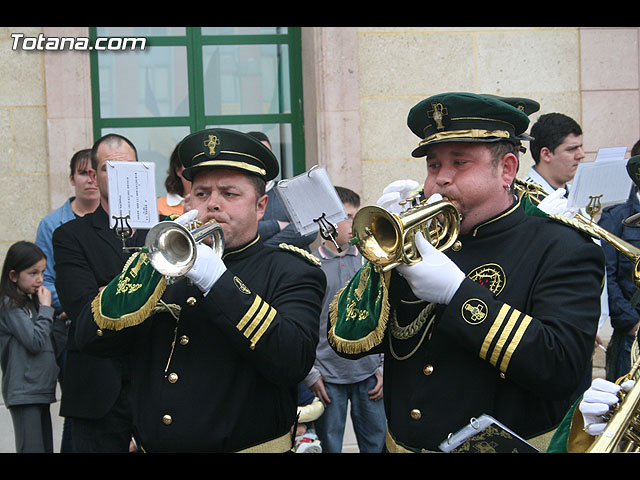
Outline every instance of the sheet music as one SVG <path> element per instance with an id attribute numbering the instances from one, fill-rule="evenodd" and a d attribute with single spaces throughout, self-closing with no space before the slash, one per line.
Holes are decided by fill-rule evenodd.
<path id="1" fill-rule="evenodd" d="M 568 199 L 568 207 L 585 208 L 589 203 L 592 196 L 600 196 L 600 202 L 603 206 L 621 203 L 627 200 L 631 189 L 632 181 L 627 172 L 625 159 L 619 160 L 602 159 L 598 161 L 581 163 L 576 171 Z"/>
<path id="2" fill-rule="evenodd" d="M 336 224 L 346 219 L 347 215 L 335 189 L 329 178 L 325 169 L 317 166 L 304 173 L 292 178 L 279 181 L 276 187 L 295 229 L 303 236 L 318 231 L 319 227 L 316 221 L 324 214 L 326 219 L 331 223 Z"/>
<path id="3" fill-rule="evenodd" d="M 600 161 L 623 160 L 625 156 L 626 152 L 626 147 L 608 147 L 599 149 L 595 160 L 596 162 Z"/>
<path id="4" fill-rule="evenodd" d="M 133 228 L 149 229 L 158 222 L 158 214 L 155 187 L 155 162 L 124 162 L 108 161 L 106 164 L 108 181 L 110 229 L 116 225 L 113 216 L 124 217 L 129 215 L 128 223 Z"/>

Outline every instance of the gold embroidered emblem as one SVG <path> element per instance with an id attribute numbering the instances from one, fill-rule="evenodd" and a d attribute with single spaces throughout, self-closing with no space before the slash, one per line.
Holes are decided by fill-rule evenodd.
<path id="1" fill-rule="evenodd" d="M 366 319 L 369 315 L 368 310 L 364 309 L 357 309 L 355 300 L 351 300 L 347 302 L 345 321 L 354 320 L 358 320 L 358 321 Z"/>
<path id="2" fill-rule="evenodd" d="M 428 114 L 429 118 L 433 118 L 436 123 L 437 130 L 443 130 L 445 127 L 443 121 L 445 116 L 448 115 L 448 110 L 443 104 L 439 103 L 432 104 L 433 110 L 429 111 Z"/>
<path id="3" fill-rule="evenodd" d="M 132 268 L 130 273 L 132 277 L 136 277 L 139 271 L 143 264 L 146 264 L 150 262 L 148 262 L 146 254 L 142 253 L 143 254 L 139 255 L 138 260 L 134 268 Z"/>
<path id="4" fill-rule="evenodd" d="M 363 294 L 367 286 L 368 281 L 371 273 L 371 264 L 367 263 L 364 268 L 360 276 L 359 284 L 354 293 L 357 299 L 361 300 Z"/>
<path id="5" fill-rule="evenodd" d="M 216 155 L 216 150 L 215 152 L 216 147 L 220 144 L 220 140 L 217 136 L 213 135 L 209 134 L 211 135 L 208 135 L 208 140 L 204 140 L 204 146 L 209 148 L 209 155 L 213 156 Z"/>
<path id="6" fill-rule="evenodd" d="M 236 276 L 234 276 L 234 282 L 239 291 L 243 293 L 244 294 L 251 294 L 251 292 L 241 280 Z"/>
<path id="7" fill-rule="evenodd" d="M 461 312 L 463 319 L 468 323 L 472 325 L 476 325 L 481 323 L 487 318 L 488 312 L 488 307 L 482 300 L 478 299 L 469 299 L 462 305 Z"/>
<path id="8" fill-rule="evenodd" d="M 116 291 L 116 295 L 123 293 L 133 293 L 142 287 L 142 284 L 135 284 L 131 283 L 130 277 L 124 277 L 126 278 L 121 278 L 118 282 Z"/>
<path id="9" fill-rule="evenodd" d="M 500 294 L 506 283 L 506 276 L 503 269 L 497 264 L 492 263 L 480 266 L 472 270 L 467 276 L 470 279 L 488 288 L 496 296 Z"/>

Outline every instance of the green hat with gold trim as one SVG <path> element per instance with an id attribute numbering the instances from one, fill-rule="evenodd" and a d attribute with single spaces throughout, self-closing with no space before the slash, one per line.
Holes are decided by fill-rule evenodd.
<path id="1" fill-rule="evenodd" d="M 414 106 L 409 112 L 407 123 L 412 132 L 422 139 L 417 147 L 412 153 L 413 158 L 425 156 L 428 145 L 445 142 L 490 142 L 506 140 L 518 145 L 529 124 L 529 118 L 526 113 L 501 98 L 465 92 L 451 92 L 436 95 L 423 100 Z"/>
<path id="2" fill-rule="evenodd" d="M 497 99 L 517 108 L 522 111 L 529 116 L 536 112 L 540 110 L 540 105 L 537 101 L 530 99 L 522 97 L 504 97 L 496 95 L 490 94 L 482 94 L 485 96 L 491 98 Z"/>
<path id="3" fill-rule="evenodd" d="M 192 181 L 196 171 L 207 168 L 235 168 L 258 176 L 266 181 L 275 178 L 279 172 L 279 164 L 272 151 L 255 138 L 247 134 L 235 130 L 219 128 L 212 128 L 193 133 L 185 137 L 178 146 L 178 155 L 185 169 L 182 174 L 185 179 Z"/>

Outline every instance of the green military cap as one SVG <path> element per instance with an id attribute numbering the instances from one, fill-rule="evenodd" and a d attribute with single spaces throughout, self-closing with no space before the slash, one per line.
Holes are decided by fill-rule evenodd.
<path id="1" fill-rule="evenodd" d="M 185 137 L 178 146 L 178 155 L 184 167 L 182 174 L 185 179 L 191 181 L 196 172 L 202 169 L 215 167 L 239 169 L 258 176 L 266 181 L 275 178 L 279 172 L 279 164 L 271 150 L 255 138 L 249 135 L 235 130 L 220 128 L 212 128 L 196 132 Z"/>
<path id="2" fill-rule="evenodd" d="M 529 125 L 529 118 L 525 112 L 500 99 L 478 94 L 463 92 L 451 92 L 433 96 L 423 100 L 411 109 L 408 116 L 407 123 L 412 132 L 422 139 L 418 147 L 412 152 L 412 156 L 419 157 L 426 155 L 426 147 L 431 144 L 436 143 L 459 141 L 474 142 L 490 142 L 502 140 L 510 141 L 516 145 L 520 143 L 523 134 Z"/>
<path id="3" fill-rule="evenodd" d="M 484 94 L 484 96 L 491 98 L 497 99 L 507 103 L 522 111 L 529 116 L 534 113 L 540 110 L 540 105 L 537 101 L 530 99 L 522 97 L 503 97 L 495 95 L 489 94 Z"/>
<path id="4" fill-rule="evenodd" d="M 487 97 L 494 98 L 507 103 L 522 111 L 529 116 L 534 113 L 540 110 L 540 104 L 534 100 L 522 97 L 504 97 L 488 94 L 483 94 Z M 528 134 L 524 132 L 519 136 L 522 141 L 531 141 L 535 139 Z M 526 148 L 521 147 L 521 152 L 526 152 Z"/>

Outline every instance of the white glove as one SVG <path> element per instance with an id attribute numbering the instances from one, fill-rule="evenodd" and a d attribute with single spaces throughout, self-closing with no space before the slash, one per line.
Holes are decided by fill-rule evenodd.
<path id="1" fill-rule="evenodd" d="M 415 295 L 420 299 L 441 304 L 448 304 L 451 300 L 465 277 L 464 273 L 443 253 L 438 250 L 425 239 L 421 232 L 415 234 L 415 244 L 422 258 L 420 262 L 411 266 L 402 264 L 397 267 L 398 272 L 406 279 Z"/>
<path id="2" fill-rule="evenodd" d="M 387 185 L 383 191 L 381 196 L 376 203 L 379 206 L 397 214 L 402 213 L 403 207 L 398 203 L 404 200 L 413 192 L 419 188 L 419 183 L 413 180 L 398 180 Z"/>
<path id="3" fill-rule="evenodd" d="M 567 209 L 568 199 L 564 197 L 566 190 L 563 188 L 559 188 L 550 194 L 543 200 L 539 203 L 538 208 L 550 215 L 555 214 L 563 215 L 569 218 L 574 218 L 576 213 L 575 209 Z"/>
<path id="4" fill-rule="evenodd" d="M 185 226 L 196 219 L 198 214 L 198 210 L 197 209 L 193 209 L 181 215 L 174 220 L 175 222 Z"/>
<path id="5" fill-rule="evenodd" d="M 225 265 L 221 258 L 216 254 L 212 248 L 202 243 L 198 243 L 196 247 L 196 259 L 193 266 L 184 276 L 189 279 L 206 295 L 216 282 L 222 275 L 227 270 Z"/>
<path id="6" fill-rule="evenodd" d="M 617 394 L 621 389 L 626 392 L 630 390 L 636 382 L 632 380 L 628 380 L 619 385 L 601 378 L 596 378 L 589 389 L 584 393 L 583 398 L 578 407 L 583 416 L 584 430 L 588 434 L 596 436 L 601 434 L 607 425 L 603 417 L 609 410 L 611 406 L 615 405 L 619 400 Z"/>

